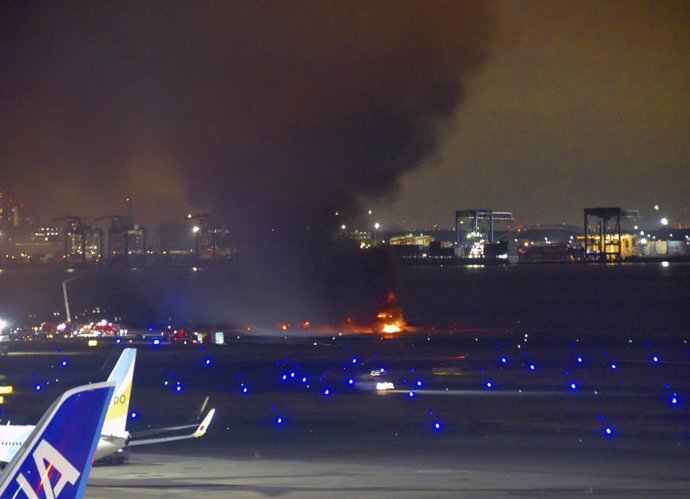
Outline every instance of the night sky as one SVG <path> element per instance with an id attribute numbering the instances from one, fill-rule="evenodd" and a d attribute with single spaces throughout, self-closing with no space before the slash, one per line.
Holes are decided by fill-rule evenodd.
<path id="1" fill-rule="evenodd" d="M 279 229 L 319 232 L 373 208 L 367 223 L 378 221 L 385 226 L 451 226 L 453 210 L 480 207 L 513 211 L 520 222 L 580 223 L 584 207 L 603 205 L 640 209 L 648 222 L 663 214 L 673 222 L 690 223 L 690 8 L 688 2 L 654 1 L 568 2 L 553 1 L 445 2 L 346 2 L 19 2 L 3 2 L 0 25 L 0 185 L 48 219 L 68 212 L 93 217 L 123 212 L 122 197 L 132 195 L 136 219 L 148 224 L 175 219 L 188 212 L 210 211 L 227 220 L 234 231 L 249 233 Z"/>
<path id="2" fill-rule="evenodd" d="M 690 225 L 690 3 L 679 1 L 609 1 L 605 2 L 507 1 L 493 4 L 498 32 L 485 66 L 466 82 L 467 97 L 440 143 L 438 157 L 424 161 L 414 173 L 404 177 L 398 201 L 376 203 L 375 210 L 385 213 L 387 221 L 404 221 L 406 226 L 453 225 L 453 210 L 483 207 L 512 211 L 521 222 L 582 224 L 583 207 L 616 206 L 641 210 L 641 224 L 653 228 L 664 215 L 672 222 Z"/>

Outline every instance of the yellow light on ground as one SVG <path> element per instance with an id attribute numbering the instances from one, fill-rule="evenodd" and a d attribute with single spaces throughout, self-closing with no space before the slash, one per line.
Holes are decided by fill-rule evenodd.
<path id="1" fill-rule="evenodd" d="M 90 347 L 94 347 L 98 345 L 98 340 L 94 339 L 92 339 L 88 341 L 88 346 Z"/>
<path id="2" fill-rule="evenodd" d="M 13 386 L 7 385 L 5 386 L 0 386 L 0 395 L 9 394 L 13 393 Z"/>
<path id="3" fill-rule="evenodd" d="M 4 397 L 0 395 L 0 405 L 4 403 Z"/>

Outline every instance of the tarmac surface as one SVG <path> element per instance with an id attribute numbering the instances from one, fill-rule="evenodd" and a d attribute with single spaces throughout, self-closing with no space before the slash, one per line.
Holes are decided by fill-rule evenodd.
<path id="1" fill-rule="evenodd" d="M 217 498 L 257 498 L 274 497 L 297 498 L 431 498 L 486 497 L 490 498 L 537 497 L 604 497 L 608 498 L 653 497 L 690 497 L 690 480 L 687 460 L 654 458 L 652 462 L 633 454 L 613 459 L 592 457 L 587 461 L 561 456 L 555 459 L 530 459 L 520 462 L 495 456 L 491 459 L 461 455 L 455 459 L 418 455 L 412 456 L 390 455 L 373 460 L 367 457 L 355 459 L 341 458 L 317 459 L 230 458 L 171 454 L 135 453 L 128 464 L 116 466 L 98 466 L 92 471 L 86 496 L 93 499 L 104 499 L 128 497 Z"/>
<path id="2" fill-rule="evenodd" d="M 555 336 L 547 333 L 519 331 L 452 334 L 418 334 L 382 340 L 374 336 L 340 337 L 229 337 L 226 345 L 157 345 L 126 342 L 138 349 L 128 427 L 135 441 L 138 433 L 157 428 L 193 423 L 211 406 L 217 414 L 203 438 L 132 448 L 129 464 L 93 468 L 86 498 L 321 498 L 382 498 L 583 497 L 625 498 L 690 497 L 690 338 L 600 335 Z M 75 342 L 16 342 L 0 363 L 0 381 L 15 388 L 0 407 L 1 423 L 34 424 L 49 404 L 65 389 L 107 377 L 123 346 L 103 343 L 94 348 Z M 380 379 L 395 384 L 396 390 L 381 391 L 374 388 Z"/>

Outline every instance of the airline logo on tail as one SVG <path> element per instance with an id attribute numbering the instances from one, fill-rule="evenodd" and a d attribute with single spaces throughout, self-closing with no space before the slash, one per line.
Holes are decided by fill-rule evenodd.
<path id="1" fill-rule="evenodd" d="M 32 455 L 39 476 L 44 477 L 48 477 L 48 480 L 41 481 L 40 486 L 44 488 L 45 496 L 50 499 L 54 499 L 59 496 L 66 484 L 74 485 L 81 474 L 65 457 L 46 440 L 41 440 L 38 446 Z M 20 472 L 16 480 L 21 490 L 29 499 L 39 499 L 39 496 L 35 493 L 24 474 Z M 60 476 L 54 487 L 51 483 L 49 474 L 54 469 Z"/>
<path id="2" fill-rule="evenodd" d="M 39 423 L 0 477 L 0 498 L 57 499 L 77 499 L 83 497 L 97 443 L 101 433 L 106 411 L 114 390 L 114 381 L 84 386 L 67 391 L 50 407 Z"/>

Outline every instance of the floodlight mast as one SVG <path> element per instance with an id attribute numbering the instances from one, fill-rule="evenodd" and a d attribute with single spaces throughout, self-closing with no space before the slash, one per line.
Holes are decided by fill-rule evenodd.
<path id="1" fill-rule="evenodd" d="M 66 279 L 62 281 L 62 286 L 64 303 L 66 316 L 66 323 L 70 323 L 72 322 L 68 297 L 67 288 L 67 283 L 81 278 L 87 274 L 83 274 Z"/>

